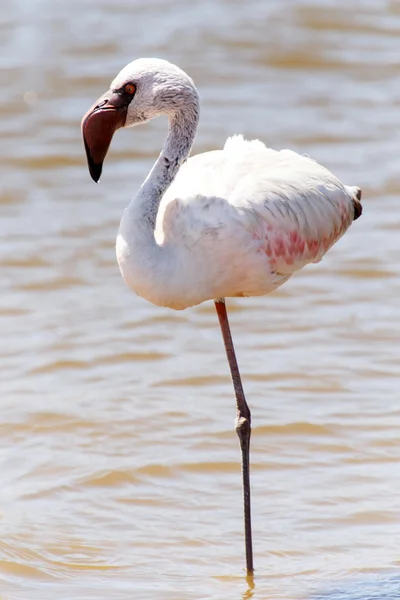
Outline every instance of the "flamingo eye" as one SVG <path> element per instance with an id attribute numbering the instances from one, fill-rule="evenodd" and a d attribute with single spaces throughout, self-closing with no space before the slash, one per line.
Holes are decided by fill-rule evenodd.
<path id="1" fill-rule="evenodd" d="M 132 95 L 134 94 L 136 90 L 136 86 L 133 84 L 129 83 L 124 86 L 124 92 L 128 94 L 128 95 Z"/>

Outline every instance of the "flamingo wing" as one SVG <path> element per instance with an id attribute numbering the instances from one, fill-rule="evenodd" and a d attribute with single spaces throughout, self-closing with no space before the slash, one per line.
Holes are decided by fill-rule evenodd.
<path id="1" fill-rule="evenodd" d="M 175 181 L 165 195 L 161 206 L 156 234 L 163 238 L 171 233 L 176 240 L 177 231 L 185 231 L 187 241 L 194 242 L 203 236 L 224 228 L 230 221 L 236 227 L 238 221 L 260 244 L 278 272 L 288 274 L 301 268 L 309 262 L 318 262 L 329 248 L 341 237 L 361 210 L 359 188 L 345 186 L 328 170 L 311 159 L 289 150 L 275 151 L 268 148 L 259 140 L 245 141 L 241 135 L 227 139 L 224 150 L 205 153 L 193 157 L 181 168 Z M 180 221 L 185 219 L 185 229 Z"/>

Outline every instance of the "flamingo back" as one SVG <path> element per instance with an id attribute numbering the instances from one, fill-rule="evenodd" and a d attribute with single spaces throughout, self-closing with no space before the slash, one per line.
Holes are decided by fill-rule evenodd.
<path id="1" fill-rule="evenodd" d="M 202 300 L 219 296 L 256 295 L 268 293 L 283 283 L 295 272 L 311 262 L 318 262 L 329 249 L 345 232 L 361 210 L 359 188 L 345 186 L 328 170 L 309 158 L 288 150 L 276 151 L 268 148 L 259 140 L 245 141 L 241 135 L 228 139 L 223 150 L 204 153 L 191 158 L 181 168 L 175 180 L 163 197 L 157 217 L 155 236 L 158 244 L 177 249 L 174 259 L 179 268 L 179 283 L 185 295 L 185 287 Z"/>

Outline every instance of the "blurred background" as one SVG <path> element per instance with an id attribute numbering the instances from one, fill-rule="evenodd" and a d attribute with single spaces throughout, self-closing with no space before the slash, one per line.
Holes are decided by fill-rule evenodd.
<path id="1" fill-rule="evenodd" d="M 39 600 L 70 599 L 211 599 L 398 598 L 400 585 L 390 578 L 400 563 L 399 265 L 400 7 L 397 1 L 261 0 L 205 0 L 193 3 L 182 0 L 16 0 L 1 3 L 0 194 L 1 327 L 0 398 L 0 598 Z M 116 135 L 99 186 L 88 177 L 80 129 L 81 117 L 124 65 L 139 56 L 158 56 L 177 63 L 193 77 L 201 93 L 202 111 L 195 153 L 222 147 L 227 136 L 238 132 L 276 148 L 289 147 L 323 163 L 346 183 L 363 188 L 364 214 L 320 264 L 308 267 L 270 297 L 229 301 L 231 324 L 253 421 L 252 456 L 255 589 L 248 589 L 244 577 L 244 551 L 239 448 L 234 428 L 235 405 L 220 333 L 212 302 L 178 313 L 150 305 L 130 292 L 119 275 L 114 246 L 121 213 L 161 150 L 166 128 L 165 120 Z"/>

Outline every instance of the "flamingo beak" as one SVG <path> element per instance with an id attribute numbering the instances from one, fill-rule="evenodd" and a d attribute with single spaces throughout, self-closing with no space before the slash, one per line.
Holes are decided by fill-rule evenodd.
<path id="1" fill-rule="evenodd" d="M 92 178 L 96 183 L 99 181 L 102 171 L 103 162 L 107 154 L 113 135 L 117 129 L 124 126 L 125 124 L 129 102 L 124 95 L 110 90 L 102 95 L 83 117 L 81 125 L 83 138 L 85 146 L 89 171 Z"/>

